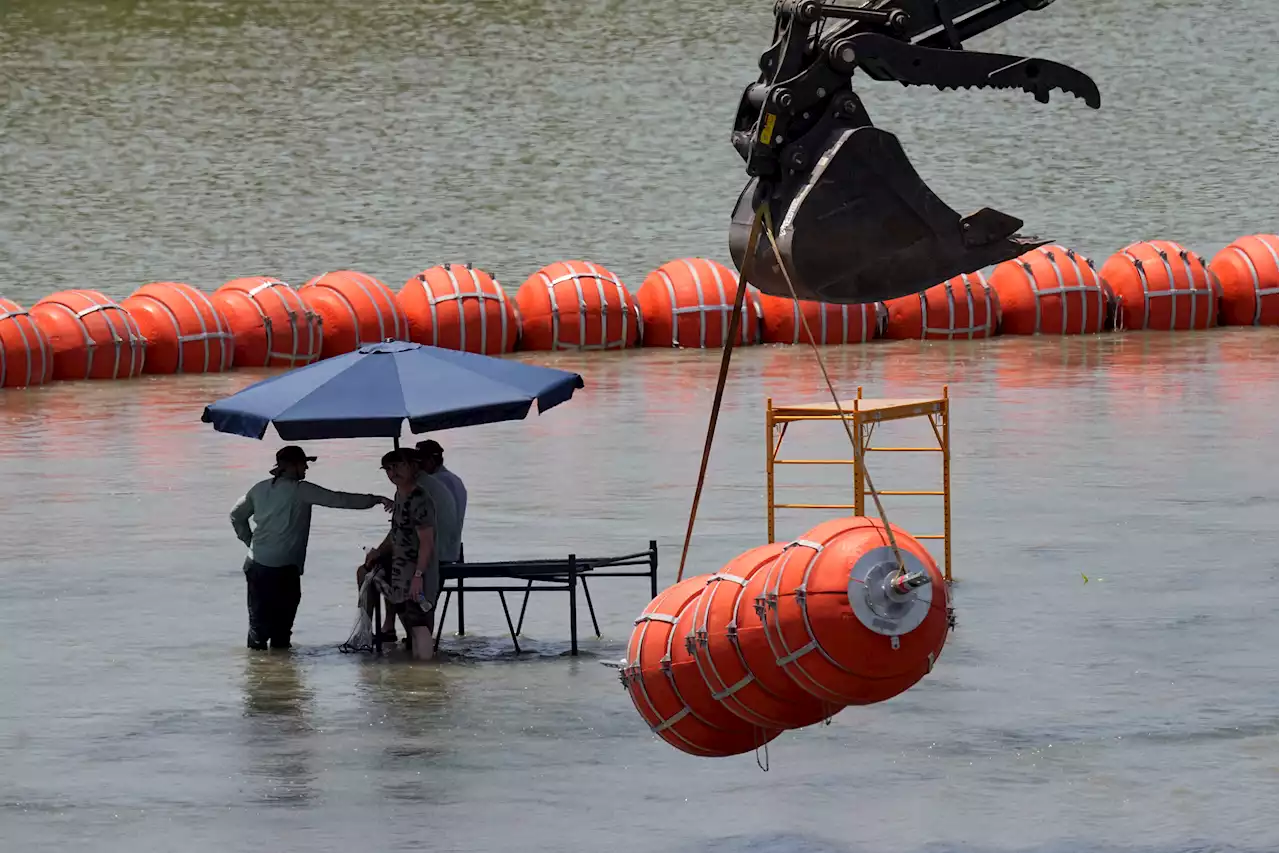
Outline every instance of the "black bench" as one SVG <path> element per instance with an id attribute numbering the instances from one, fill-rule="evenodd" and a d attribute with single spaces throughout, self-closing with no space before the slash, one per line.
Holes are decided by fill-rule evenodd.
<path id="1" fill-rule="evenodd" d="M 589 589 L 588 578 L 623 577 L 649 577 L 650 598 L 657 597 L 657 540 L 650 540 L 647 550 L 619 556 L 605 557 L 582 557 L 572 553 L 563 558 L 503 561 L 467 562 L 463 551 L 461 561 L 440 564 L 443 599 L 439 607 L 434 642 L 438 650 L 446 616 L 453 597 L 457 597 L 457 636 L 465 636 L 465 597 L 467 593 L 489 592 L 498 594 L 516 654 L 521 652 L 518 640 L 532 592 L 565 592 L 569 598 L 569 631 L 572 656 L 578 656 L 577 595 L 581 586 L 596 637 L 601 636 Z M 506 594 L 521 594 L 523 598 L 517 619 L 513 622 Z M 523 582 L 524 586 L 492 583 L 495 581 Z M 381 643 L 375 640 L 375 651 L 381 652 Z"/>

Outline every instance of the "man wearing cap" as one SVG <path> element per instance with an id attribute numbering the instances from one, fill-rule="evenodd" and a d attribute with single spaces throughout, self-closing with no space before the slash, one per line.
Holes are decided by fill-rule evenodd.
<path id="1" fill-rule="evenodd" d="M 442 446 L 434 440 L 425 440 L 417 443 L 416 447 L 422 462 L 423 470 L 444 484 L 453 497 L 457 510 L 457 522 L 460 540 L 464 521 L 467 501 L 467 491 L 461 479 L 444 465 Z"/>
<path id="2" fill-rule="evenodd" d="M 303 575 L 313 506 L 347 509 L 368 509 L 380 505 L 390 511 L 394 501 L 378 495 L 332 491 L 305 480 L 308 466 L 318 458 L 306 455 L 302 448 L 291 445 L 279 449 L 270 477 L 253 485 L 231 510 L 230 519 L 237 536 L 250 550 L 243 568 L 247 583 L 249 626 L 247 646 L 254 649 L 286 649 L 291 645 L 291 633 L 301 593 L 299 578 Z"/>

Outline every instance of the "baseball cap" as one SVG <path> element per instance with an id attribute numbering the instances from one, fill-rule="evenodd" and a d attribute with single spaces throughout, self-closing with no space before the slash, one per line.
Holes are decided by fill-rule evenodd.
<path id="1" fill-rule="evenodd" d="M 272 470 L 273 475 L 280 470 L 282 466 L 289 464 L 295 464 L 305 462 L 313 462 L 317 460 L 317 456 L 308 456 L 301 447 L 294 445 L 281 447 L 275 454 L 276 465 Z"/>
<path id="2" fill-rule="evenodd" d="M 425 457 L 436 456 L 443 456 L 443 448 L 437 441 L 428 439 L 418 443 L 416 446 L 420 455 Z"/>

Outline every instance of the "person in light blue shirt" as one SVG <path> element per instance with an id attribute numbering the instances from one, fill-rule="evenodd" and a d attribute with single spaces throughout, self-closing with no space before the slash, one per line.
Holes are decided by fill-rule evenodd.
<path id="1" fill-rule="evenodd" d="M 291 445 L 279 449 L 270 477 L 255 484 L 237 501 L 229 516 L 237 537 L 249 548 L 243 568 L 247 583 L 249 622 L 248 647 L 254 649 L 285 649 L 290 647 L 292 629 L 301 594 L 300 578 L 304 571 L 313 506 L 347 509 L 368 509 L 380 505 L 389 511 L 394 505 L 393 500 L 377 495 L 333 491 L 304 480 L 309 466 L 317 457 L 307 455 L 301 447 Z"/>
<path id="2" fill-rule="evenodd" d="M 444 465 L 444 454 L 442 446 L 434 440 L 424 440 L 416 445 L 424 471 L 442 482 L 452 494 L 457 510 L 459 538 L 460 542 L 467 502 L 467 490 L 461 479 Z"/>

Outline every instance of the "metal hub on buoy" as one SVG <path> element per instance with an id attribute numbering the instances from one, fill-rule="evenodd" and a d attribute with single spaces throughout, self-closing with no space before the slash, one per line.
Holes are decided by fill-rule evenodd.
<path id="1" fill-rule="evenodd" d="M 932 586 L 930 574 L 922 562 L 909 551 L 902 550 L 901 554 L 906 573 L 901 573 L 893 548 L 886 546 L 866 552 L 851 567 L 848 588 L 848 598 L 854 614 L 862 624 L 870 630 L 882 635 L 895 637 L 909 633 L 924 622 L 932 603 Z"/>

